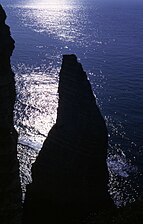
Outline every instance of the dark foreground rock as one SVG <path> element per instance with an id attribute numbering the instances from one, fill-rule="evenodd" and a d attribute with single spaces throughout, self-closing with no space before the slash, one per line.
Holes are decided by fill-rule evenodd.
<path id="1" fill-rule="evenodd" d="M 80 63 L 78 63 L 75 55 L 64 55 L 62 66 L 60 73 L 59 88 L 59 104 L 57 114 L 57 119 L 56 123 L 50 131 L 48 136 L 44 143 L 39 155 L 32 169 L 32 174 L 33 182 L 28 186 L 27 191 L 24 208 L 24 224 L 35 223 L 74 223 L 85 217 L 91 212 L 115 207 L 108 193 L 108 171 L 106 161 L 108 142 L 107 131 L 105 122 L 97 106 L 95 97 L 92 92 L 91 86 L 83 69 Z"/>
<path id="2" fill-rule="evenodd" d="M 21 191 L 19 173 L 19 166 L 17 158 L 17 133 L 14 128 L 13 119 L 13 113 L 16 94 L 15 91 L 15 86 L 14 75 L 11 69 L 10 60 L 14 47 L 14 41 L 11 36 L 9 27 L 5 23 L 6 15 L 1 5 L 0 6 L 0 224 L 20 224 L 21 206 Z"/>
<path id="3" fill-rule="evenodd" d="M 142 224 L 143 220 L 143 198 L 141 197 L 137 199 L 136 202 L 126 205 L 125 207 L 119 208 L 113 211 L 109 210 L 105 210 L 101 212 L 94 214 L 90 215 L 85 221 L 84 224 L 121 224 Z"/>

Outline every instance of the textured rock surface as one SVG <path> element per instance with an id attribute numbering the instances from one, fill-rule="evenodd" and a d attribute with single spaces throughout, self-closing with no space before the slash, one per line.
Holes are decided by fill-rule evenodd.
<path id="1" fill-rule="evenodd" d="M 59 104 L 57 114 L 57 119 L 56 123 L 50 131 L 48 136 L 32 169 L 33 183 L 28 186 L 27 191 L 24 210 L 24 223 L 39 223 L 42 221 L 48 223 L 75 223 L 74 220 L 79 219 L 85 216 L 90 212 L 106 208 L 113 205 L 113 203 L 109 196 L 107 187 L 108 181 L 108 171 L 106 161 L 108 142 L 107 131 L 105 122 L 96 104 L 95 98 L 92 92 L 91 86 L 83 69 L 80 63 L 78 63 L 75 55 L 64 55 L 62 66 L 60 73 L 59 88 Z"/>
<path id="2" fill-rule="evenodd" d="M 11 36 L 9 27 L 5 23 L 6 15 L 1 5 L 0 6 L 0 224 L 16 224 L 20 223 L 21 199 L 21 191 L 19 175 L 19 167 L 17 157 L 17 133 L 14 128 L 13 119 L 13 113 L 16 94 L 15 91 L 15 86 L 14 75 L 11 69 L 10 60 L 14 47 L 14 41 Z"/>

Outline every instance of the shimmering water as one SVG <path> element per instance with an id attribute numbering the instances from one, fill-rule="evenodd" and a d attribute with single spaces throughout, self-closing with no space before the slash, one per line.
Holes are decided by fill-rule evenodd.
<path id="1" fill-rule="evenodd" d="M 8 15 L 7 23 L 11 26 L 11 31 L 16 43 L 16 47 L 12 59 L 13 69 L 16 75 L 17 101 L 15 107 L 15 125 L 19 133 L 19 158 L 21 163 L 22 183 L 24 184 L 31 181 L 30 174 L 31 165 L 34 161 L 48 132 L 56 120 L 56 111 L 58 99 L 57 89 L 58 85 L 58 75 L 61 64 L 62 54 L 76 53 L 89 77 L 94 92 L 97 98 L 98 103 L 107 122 L 109 133 L 109 144 L 108 163 L 110 174 L 110 192 L 117 205 L 122 205 L 134 200 L 139 196 L 142 189 L 143 177 L 142 179 L 143 165 L 143 152 L 142 128 L 143 120 L 142 116 L 143 106 L 143 53 L 142 49 L 143 43 L 143 25 L 142 20 L 143 2 L 131 0 L 87 0 L 51 0 L 0 0 Z"/>

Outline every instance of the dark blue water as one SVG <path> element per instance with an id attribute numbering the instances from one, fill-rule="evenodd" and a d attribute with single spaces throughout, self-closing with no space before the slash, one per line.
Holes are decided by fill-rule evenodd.
<path id="1" fill-rule="evenodd" d="M 118 205 L 123 205 L 136 199 L 141 194 L 143 181 L 142 175 L 143 169 L 143 129 L 142 131 L 143 121 L 142 115 L 143 109 L 143 52 L 142 48 L 143 44 L 143 24 L 142 20 L 143 2 L 138 0 L 118 0 L 114 1 L 110 0 L 54 0 L 50 1 L 46 0 L 3 0 L 1 1 L 8 15 L 7 23 L 10 25 L 12 34 L 16 42 L 16 46 L 12 60 L 12 64 L 16 75 L 17 95 L 17 100 L 15 108 L 15 125 L 19 133 L 19 157 L 21 164 L 22 181 L 25 183 L 29 181 L 31 164 L 35 159 L 48 132 L 56 120 L 56 111 L 58 99 L 57 89 L 58 85 L 58 75 L 61 64 L 62 54 L 68 54 L 75 53 L 78 57 L 87 73 L 89 78 L 98 103 L 107 122 L 109 133 L 109 144 L 108 163 L 110 174 L 110 182 L 109 187 L 111 195 Z"/>

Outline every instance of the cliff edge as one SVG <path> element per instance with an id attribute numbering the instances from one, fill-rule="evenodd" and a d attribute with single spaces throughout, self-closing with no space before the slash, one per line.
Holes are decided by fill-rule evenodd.
<path id="1" fill-rule="evenodd" d="M 0 224 L 20 224 L 21 204 L 21 190 L 19 174 L 19 166 L 17 158 L 17 138 L 18 136 L 16 130 L 14 129 L 13 118 L 13 113 L 16 94 L 15 89 L 15 84 L 14 75 L 12 71 L 10 62 L 10 58 L 14 49 L 14 41 L 11 36 L 10 32 L 10 28 L 5 24 L 6 16 L 5 11 L 0 4 Z"/>

